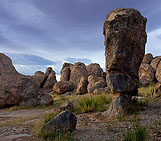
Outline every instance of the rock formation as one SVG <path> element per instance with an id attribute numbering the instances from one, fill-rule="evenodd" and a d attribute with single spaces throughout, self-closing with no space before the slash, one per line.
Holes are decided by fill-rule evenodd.
<path id="1" fill-rule="evenodd" d="M 85 64 L 80 62 L 75 63 L 71 68 L 70 79 L 70 81 L 74 83 L 75 89 L 79 83 L 82 76 L 84 76 L 87 80 L 88 75 Z"/>
<path id="2" fill-rule="evenodd" d="M 59 94 L 63 94 L 67 92 L 73 91 L 74 90 L 74 86 L 73 82 L 69 81 L 60 81 L 56 83 L 55 84 L 53 88 L 54 91 Z"/>
<path id="3" fill-rule="evenodd" d="M 156 78 L 161 84 L 161 60 L 157 67 L 156 72 Z"/>
<path id="4" fill-rule="evenodd" d="M 17 72 L 12 63 L 11 59 L 5 55 L 1 53 L 0 54 L 0 107 L 5 107 L 14 105 L 18 104 L 25 105 L 30 105 L 28 106 L 37 105 L 38 103 L 38 97 L 42 92 L 43 91 L 47 93 L 52 91 L 53 87 L 54 83 L 55 85 L 56 79 L 55 72 L 51 69 L 53 68 L 48 68 L 45 74 L 42 72 L 38 71 L 32 76 L 25 76 Z"/>
<path id="5" fill-rule="evenodd" d="M 154 82 L 155 78 L 155 72 L 152 66 L 148 64 L 144 63 L 142 64 L 141 65 L 139 71 L 139 77 L 140 85 L 144 86 L 148 86 L 150 83 Z"/>
<path id="6" fill-rule="evenodd" d="M 142 61 L 142 63 L 149 64 L 150 64 L 153 59 L 153 55 L 150 53 L 146 53 L 148 54 L 144 55 L 144 57 Z"/>
<path id="7" fill-rule="evenodd" d="M 103 77 L 103 70 L 100 66 L 100 65 L 96 63 L 91 63 L 93 64 L 88 64 L 90 65 L 86 66 L 87 73 L 88 71 L 88 76 L 93 75 L 99 77 Z"/>
<path id="8" fill-rule="evenodd" d="M 87 93 L 87 87 L 88 83 L 87 79 L 83 76 L 82 76 L 78 85 L 77 86 L 77 94 L 79 95 Z"/>
<path id="9" fill-rule="evenodd" d="M 92 75 L 91 74 L 88 78 L 88 81 L 89 83 L 87 87 L 88 93 L 93 93 L 96 89 L 101 88 L 105 88 L 107 85 L 103 77 L 99 77 Z"/>
<path id="10" fill-rule="evenodd" d="M 50 136 L 51 136 L 55 133 L 64 133 L 73 132 L 75 130 L 77 122 L 77 119 L 75 115 L 70 112 L 65 111 L 63 112 L 62 112 L 59 114 L 53 119 L 46 124 L 45 124 L 41 130 L 41 134 L 44 138 Z"/>
<path id="11" fill-rule="evenodd" d="M 28 99 L 37 97 L 39 93 L 40 86 L 38 82 L 35 78 L 29 76 L 25 76 L 17 72 L 12 63 L 11 59 L 5 55 L 1 53 L 0 54 L 0 107 L 12 106 L 13 105 L 20 103 L 20 101 L 27 101 Z"/>
<path id="12" fill-rule="evenodd" d="M 125 114 L 127 111 L 128 106 L 132 95 L 136 95 L 139 83 L 138 71 L 141 63 L 144 56 L 145 50 L 145 45 L 147 37 L 145 30 L 146 22 L 147 20 L 140 13 L 140 12 L 134 9 L 128 8 L 127 9 L 123 8 L 118 8 L 118 9 L 111 11 L 109 15 L 107 17 L 104 23 L 103 33 L 105 36 L 105 52 L 106 62 L 107 84 L 111 91 L 114 95 L 113 100 L 109 109 L 107 113 L 110 116 L 115 116 Z"/>

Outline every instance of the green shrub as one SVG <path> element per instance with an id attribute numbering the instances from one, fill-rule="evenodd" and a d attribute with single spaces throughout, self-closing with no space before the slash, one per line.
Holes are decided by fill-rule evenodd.
<path id="1" fill-rule="evenodd" d="M 82 97 L 79 101 L 79 105 L 81 112 L 85 113 L 90 112 L 94 112 L 98 111 L 101 112 L 106 110 L 107 108 L 107 103 L 108 105 L 110 101 L 111 103 L 112 96 L 111 98 L 109 97 L 105 94 L 100 94 L 102 95 L 93 95 L 86 97 Z"/>
<path id="2" fill-rule="evenodd" d="M 144 127 L 138 126 L 136 126 L 133 131 L 132 129 L 127 131 L 128 132 L 124 134 L 124 141 L 145 141 L 146 139 L 146 128 Z"/>

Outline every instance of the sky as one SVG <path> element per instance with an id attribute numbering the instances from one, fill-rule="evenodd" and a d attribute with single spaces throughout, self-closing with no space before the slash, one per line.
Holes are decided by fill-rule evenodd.
<path id="1" fill-rule="evenodd" d="M 72 63 L 80 61 L 85 63 L 86 65 L 92 63 L 99 63 L 103 69 L 104 68 L 105 60 L 104 52 L 105 48 L 104 46 L 103 23 L 110 11 L 116 8 L 133 8 L 139 10 L 143 16 L 148 19 L 146 28 L 148 39 L 146 46 L 146 52 L 150 52 L 155 56 L 161 55 L 161 20 L 160 16 L 161 10 L 161 0 L 97 0 L 0 0 L 0 52 L 4 53 L 11 58 L 16 69 L 22 74 L 31 75 L 38 70 L 45 71 L 47 67 L 51 66 L 59 76 L 63 62 L 68 62 Z"/>

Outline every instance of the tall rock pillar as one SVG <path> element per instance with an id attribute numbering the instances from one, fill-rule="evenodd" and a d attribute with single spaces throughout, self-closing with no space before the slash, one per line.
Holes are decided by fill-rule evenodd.
<path id="1" fill-rule="evenodd" d="M 107 112 L 109 116 L 113 116 L 115 117 L 126 113 L 132 96 L 137 94 L 138 87 L 139 83 L 139 80 L 138 73 L 140 65 L 144 56 L 145 50 L 145 46 L 147 38 L 146 31 L 145 31 L 147 19 L 142 16 L 139 11 L 130 8 L 124 9 L 126 8 L 119 8 L 110 12 L 110 13 L 107 17 L 104 23 L 103 32 L 103 33 L 105 37 L 105 51 L 106 65 L 106 69 L 107 77 L 106 75 L 107 84 L 113 94 L 114 94 L 112 102 L 110 107 L 108 111 Z"/>

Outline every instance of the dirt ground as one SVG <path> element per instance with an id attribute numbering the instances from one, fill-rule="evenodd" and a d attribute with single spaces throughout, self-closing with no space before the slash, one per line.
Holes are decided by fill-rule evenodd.
<path id="1" fill-rule="evenodd" d="M 74 138 L 74 140 L 83 141 L 109 141 L 122 140 L 123 138 L 123 134 L 129 130 L 133 129 L 133 127 L 137 124 L 144 126 L 147 128 L 147 140 L 150 141 L 161 141 L 161 99 L 158 99 L 154 101 L 150 103 L 149 103 L 147 107 L 144 107 L 144 110 L 139 112 L 137 115 L 134 115 L 128 116 L 123 119 L 118 120 L 103 121 L 97 120 L 96 115 L 96 113 L 83 114 L 77 115 L 78 122 L 77 125 L 76 130 L 73 134 Z M 39 120 L 42 115 L 52 111 L 50 110 L 52 109 L 28 109 L 12 111 L 8 111 L 8 109 L 0 109 L 0 141 L 39 141 L 43 140 L 39 138 L 33 133 L 32 128 L 30 125 L 35 122 Z"/>

